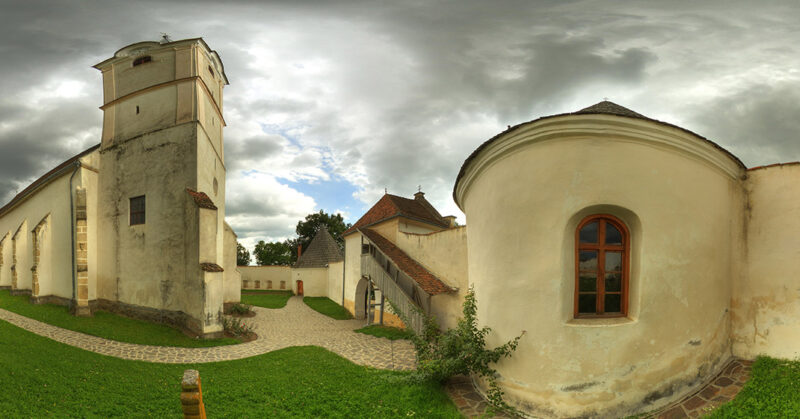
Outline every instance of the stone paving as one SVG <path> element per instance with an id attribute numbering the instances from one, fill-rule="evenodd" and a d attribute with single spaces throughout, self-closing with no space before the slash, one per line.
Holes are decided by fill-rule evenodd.
<path id="1" fill-rule="evenodd" d="M 739 393 L 746 381 L 750 378 L 752 361 L 732 358 L 718 374 L 699 390 L 691 393 L 676 402 L 656 411 L 640 416 L 649 419 L 671 419 L 698 418 L 708 414 L 717 407 L 732 400 Z M 464 416 L 468 418 L 486 418 L 487 402 L 475 388 L 471 378 L 464 376 L 457 376 L 450 379 L 445 385 L 445 390 Z M 496 415 L 491 418 L 506 418 L 509 416 Z"/>
<path id="2" fill-rule="evenodd" d="M 652 414 L 647 418 L 666 419 L 697 418 L 708 414 L 717 407 L 734 399 L 751 375 L 752 361 L 734 358 L 724 367 L 720 373 L 699 390 L 666 407 L 658 412 Z"/>
<path id="3" fill-rule="evenodd" d="M 97 353 L 124 359 L 163 363 L 202 363 L 247 358 L 286 347 L 313 345 L 323 347 L 360 365 L 393 370 L 413 370 L 417 362 L 413 345 L 409 340 L 388 340 L 352 331 L 364 326 L 364 320 L 334 320 L 315 311 L 302 302 L 302 297 L 295 296 L 289 299 L 285 308 L 279 309 L 269 309 L 253 306 L 256 317 L 244 319 L 247 323 L 253 324 L 259 339 L 242 344 L 204 348 L 186 348 L 142 345 L 113 341 L 60 328 L 0 309 L 0 319 L 50 339 Z"/>

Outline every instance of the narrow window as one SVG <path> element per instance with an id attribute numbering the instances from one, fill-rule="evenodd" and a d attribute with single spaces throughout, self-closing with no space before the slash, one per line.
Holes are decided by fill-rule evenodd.
<path id="1" fill-rule="evenodd" d="M 133 62 L 133 66 L 137 66 L 146 63 L 151 62 L 152 60 L 150 56 L 144 56 L 136 58 Z"/>
<path id="2" fill-rule="evenodd" d="M 136 114 L 139 114 L 140 113 L 140 109 L 138 105 L 136 107 Z"/>
<path id="3" fill-rule="evenodd" d="M 627 315 L 628 301 L 629 241 L 628 228 L 618 219 L 609 215 L 593 215 L 583 220 L 577 227 L 575 241 L 575 276 L 574 314 L 576 318 L 593 317 L 622 317 Z"/>
<path id="4" fill-rule="evenodd" d="M 136 225 L 145 223 L 145 196 L 140 196 L 138 197 L 130 198 L 130 225 Z"/>
<path id="5" fill-rule="evenodd" d="M 211 66 L 208 66 L 207 68 L 209 72 L 212 76 L 212 78 L 215 74 Z"/>

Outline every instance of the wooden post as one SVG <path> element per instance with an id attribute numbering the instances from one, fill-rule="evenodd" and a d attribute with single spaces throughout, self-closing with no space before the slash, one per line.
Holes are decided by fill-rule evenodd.
<path id="1" fill-rule="evenodd" d="M 181 384 L 182 390 L 180 398 L 181 402 L 184 419 L 206 419 L 206 414 L 202 398 L 202 394 L 200 377 L 198 371 L 189 369 L 184 371 L 183 379 Z"/>
<path id="2" fill-rule="evenodd" d="M 381 300 L 380 304 L 381 308 L 380 315 L 380 320 L 379 324 L 382 325 L 384 325 L 384 310 L 385 298 L 383 290 L 381 290 Z"/>

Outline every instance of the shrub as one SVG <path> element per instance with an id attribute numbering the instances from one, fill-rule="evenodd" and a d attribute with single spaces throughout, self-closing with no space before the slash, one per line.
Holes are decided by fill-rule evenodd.
<path id="1" fill-rule="evenodd" d="M 442 332 L 434 318 L 422 313 L 425 320 L 422 333 L 412 333 L 411 339 L 415 346 L 419 367 L 411 376 L 417 380 L 434 380 L 440 383 L 455 375 L 462 374 L 466 375 L 475 374 L 486 380 L 488 385 L 487 400 L 495 408 L 513 414 L 517 411 L 503 400 L 503 393 L 496 381 L 496 370 L 489 365 L 511 356 L 524 332 L 501 346 L 491 349 L 487 349 L 485 338 L 491 331 L 490 327 L 477 328 L 477 306 L 474 290 L 471 286 L 463 302 L 463 317 L 459 319 L 457 327 Z M 392 305 L 393 310 L 409 325 L 406 316 L 396 307 Z"/>
<path id="2" fill-rule="evenodd" d="M 242 315 L 246 315 L 252 312 L 251 308 L 253 307 L 251 306 L 246 304 L 236 303 L 230 307 L 228 315 L 229 314 Z"/>
<path id="3" fill-rule="evenodd" d="M 247 323 L 237 318 L 230 318 L 223 315 L 222 320 L 224 331 L 235 337 L 244 337 L 248 336 L 253 333 L 254 330 L 253 325 Z"/>

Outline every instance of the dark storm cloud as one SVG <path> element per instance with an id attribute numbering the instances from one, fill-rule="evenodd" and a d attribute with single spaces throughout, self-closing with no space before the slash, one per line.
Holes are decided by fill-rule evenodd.
<path id="1" fill-rule="evenodd" d="M 0 200 L 54 166 L 100 140 L 101 74 L 90 67 L 129 43 L 157 39 L 162 31 L 177 39 L 201 36 L 221 54 L 230 83 L 225 92 L 228 215 L 237 219 L 236 231 L 277 237 L 291 233 L 295 221 L 314 205 L 313 200 L 277 180 L 319 182 L 334 176 L 354 183 L 359 198 L 371 205 L 384 190 L 408 196 L 420 185 L 437 207 L 454 207 L 449 195 L 461 162 L 482 142 L 509 126 L 549 114 L 572 111 L 609 97 L 646 115 L 678 123 L 727 147 L 749 164 L 800 158 L 797 147 L 798 81 L 799 8 L 795 2 L 665 2 L 511 1 L 295 2 L 138 1 L 0 2 L 0 175 Z M 83 82 L 83 94 L 33 98 L 64 81 Z M 260 176 L 247 176 L 248 169 L 261 172 Z"/>
<path id="2" fill-rule="evenodd" d="M 729 149 L 750 167 L 774 163 L 800 160 L 800 86 L 796 83 L 780 83 L 775 85 L 754 85 L 733 94 L 716 98 L 708 103 L 695 118 L 696 123 L 704 127 L 704 131 L 711 139 L 729 144 Z"/>

